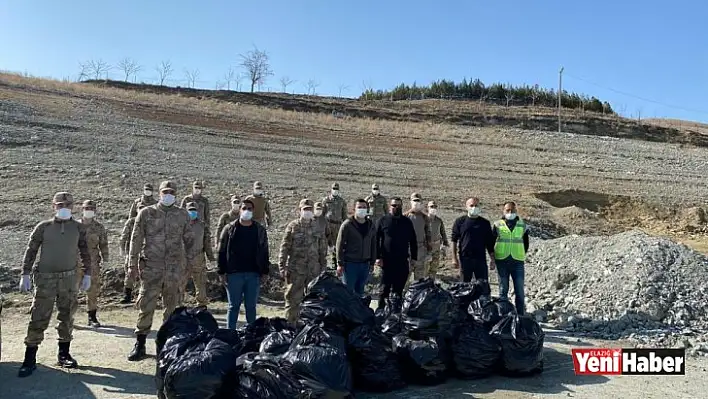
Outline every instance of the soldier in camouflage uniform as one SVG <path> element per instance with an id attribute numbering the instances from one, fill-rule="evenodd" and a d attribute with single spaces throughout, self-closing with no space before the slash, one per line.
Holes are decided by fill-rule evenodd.
<path id="1" fill-rule="evenodd" d="M 56 215 L 51 219 L 40 222 L 32 232 L 24 255 L 20 285 L 20 290 L 26 292 L 32 288 L 31 274 L 34 281 L 34 297 L 30 312 L 30 319 L 25 340 L 26 349 L 24 360 L 18 373 L 18 377 L 28 377 L 36 368 L 36 356 L 38 347 L 44 339 L 44 332 L 49 325 L 55 303 L 57 308 L 59 322 L 56 328 L 59 342 L 58 365 L 67 368 L 77 368 L 77 363 L 70 354 L 70 343 L 72 339 L 74 316 L 77 309 L 77 288 L 85 291 L 90 289 L 91 277 L 91 257 L 86 240 L 85 227 L 72 218 L 73 196 L 66 192 L 59 192 L 53 196 L 53 205 Z M 76 278 L 78 258 L 79 256 L 83 267 L 84 277 L 77 287 Z M 39 261 L 34 265 L 39 252 Z"/>
<path id="2" fill-rule="evenodd" d="M 432 249 L 431 242 L 430 222 L 429 218 L 423 211 L 422 196 L 416 192 L 410 195 L 411 205 L 411 209 L 404 214 L 409 218 L 413 223 L 417 238 L 418 249 L 417 260 L 412 262 L 412 267 L 413 281 L 427 277 L 428 273 L 427 266 L 430 254 Z"/>
<path id="3" fill-rule="evenodd" d="M 339 188 L 339 184 L 334 182 L 331 187 L 331 193 L 322 199 L 325 217 L 329 224 L 333 235 L 333 241 L 336 241 L 336 237 L 343 222 L 348 216 L 346 200 L 340 195 Z M 337 261 L 334 246 L 330 246 L 327 251 L 331 254 L 332 262 L 332 268 L 337 268 Z"/>
<path id="4" fill-rule="evenodd" d="M 83 203 L 83 217 L 78 220 L 85 228 L 86 234 L 86 239 L 91 259 L 91 286 L 86 295 L 87 300 L 88 324 L 93 327 L 101 327 L 96 315 L 98 303 L 98 297 L 101 287 L 101 264 L 109 262 L 109 251 L 107 233 L 106 228 L 99 222 L 95 220 L 96 205 L 94 201 L 86 199 Z M 84 276 L 79 266 L 79 277 L 79 283 Z"/>
<path id="5" fill-rule="evenodd" d="M 125 223 L 121 233 L 120 246 L 121 255 L 124 259 L 124 270 L 125 274 L 124 281 L 124 298 L 119 302 L 122 304 L 130 304 L 133 300 L 133 294 L 135 283 L 135 277 L 130 275 L 129 268 L 130 259 L 129 255 L 130 245 L 130 241 L 135 221 L 135 217 L 128 219 Z M 140 268 L 143 268 L 144 264 L 144 257 L 141 255 L 139 262 Z M 142 203 L 138 205 L 138 212 L 146 206 Z"/>
<path id="6" fill-rule="evenodd" d="M 316 226 L 314 219 L 313 202 L 308 199 L 304 199 L 299 202 L 300 217 L 288 224 L 280 247 L 279 262 L 279 270 L 286 283 L 285 300 L 285 316 L 290 323 L 295 323 L 298 316 L 300 305 L 304 297 L 304 292 L 306 285 L 322 272 L 326 267 L 326 240 L 324 232 Z"/>
<path id="7" fill-rule="evenodd" d="M 431 277 L 436 278 L 440 263 L 441 258 L 445 256 L 445 250 L 449 245 L 443 220 L 438 215 L 438 207 L 434 200 L 428 203 L 428 214 L 430 223 L 431 243 L 432 249 L 430 254 L 431 258 L 428 268 L 428 275 Z"/>
<path id="8" fill-rule="evenodd" d="M 184 209 L 187 203 L 192 202 L 196 203 L 199 209 L 198 210 L 199 214 L 207 229 L 210 230 L 210 203 L 207 197 L 203 196 L 202 191 L 203 193 L 204 186 L 203 182 L 199 181 L 195 181 L 193 184 L 193 189 L 192 194 L 184 197 L 181 202 L 180 207 Z"/>
<path id="9" fill-rule="evenodd" d="M 227 225 L 239 219 L 240 208 L 241 204 L 240 198 L 236 195 L 232 195 L 230 199 L 231 208 L 230 211 L 223 213 L 218 220 L 218 224 L 215 237 L 215 242 L 214 246 L 217 247 L 223 230 Z"/>
<path id="10" fill-rule="evenodd" d="M 131 276 L 139 276 L 141 285 L 136 305 L 139 311 L 135 333 L 137 341 L 128 358 L 131 362 L 146 358 L 145 342 L 152 326 L 154 311 L 161 296 L 163 304 L 163 321 L 167 319 L 172 312 L 182 301 L 180 283 L 184 276 L 186 265 L 186 254 L 192 252 L 193 240 L 189 217 L 186 210 L 175 205 L 176 185 L 170 181 L 163 181 L 159 186 L 160 198 L 159 203 L 142 209 L 136 218 L 131 238 L 129 254 L 130 258 L 129 271 Z M 138 265 L 142 253 L 145 259 L 144 265 Z"/>
<path id="11" fill-rule="evenodd" d="M 153 197 L 153 186 L 149 183 L 145 183 L 143 189 L 143 194 L 140 198 L 135 199 L 131 205 L 129 212 L 129 218 L 135 218 L 139 210 L 139 205 L 145 206 L 149 206 L 157 204 L 157 200 Z"/>
<path id="12" fill-rule="evenodd" d="M 207 266 L 205 260 L 205 256 L 211 262 L 216 261 L 211 245 L 211 236 L 203 221 L 199 217 L 197 204 L 193 202 L 189 202 L 186 208 L 190 217 L 190 226 L 194 242 L 190 252 L 187 253 L 187 265 L 182 282 L 180 286 L 184 293 L 185 289 L 191 275 L 194 284 L 197 303 L 201 307 L 206 307 L 208 304 L 208 298 L 206 293 L 207 273 Z"/>
<path id="13" fill-rule="evenodd" d="M 324 211 L 324 206 L 322 202 L 316 202 L 314 205 L 314 220 L 317 227 L 324 233 L 326 240 L 328 249 L 334 247 L 336 240 L 336 238 L 330 227 L 329 223 L 323 215 Z"/>
<path id="14" fill-rule="evenodd" d="M 376 224 L 379 219 L 389 213 L 389 208 L 388 201 L 386 197 L 380 194 L 379 186 L 376 183 L 372 185 L 371 194 L 365 198 L 365 199 L 369 206 L 371 220 Z"/>
<path id="15" fill-rule="evenodd" d="M 273 222 L 270 203 L 269 199 L 265 196 L 262 183 L 259 181 L 255 181 L 253 187 L 253 194 L 247 196 L 246 198 L 254 203 L 253 219 L 252 220 L 267 228 L 271 226 Z"/>

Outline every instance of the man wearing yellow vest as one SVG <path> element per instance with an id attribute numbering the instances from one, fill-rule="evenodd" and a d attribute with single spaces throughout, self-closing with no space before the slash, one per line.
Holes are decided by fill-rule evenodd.
<path id="1" fill-rule="evenodd" d="M 495 239 L 494 254 L 497 271 L 499 279 L 500 298 L 508 299 L 509 283 L 509 277 L 513 281 L 515 297 L 515 304 L 519 315 L 523 315 L 525 311 L 524 278 L 524 264 L 529 245 L 529 238 L 526 223 L 517 216 L 515 202 L 505 202 L 503 209 L 504 217 L 493 224 L 492 228 Z"/>

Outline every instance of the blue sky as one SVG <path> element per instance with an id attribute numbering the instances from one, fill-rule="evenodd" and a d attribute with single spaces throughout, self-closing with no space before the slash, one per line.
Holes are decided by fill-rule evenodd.
<path id="1" fill-rule="evenodd" d="M 363 0 L 353 1 L 295 0 L 227 1 L 146 0 L 100 1 L 73 0 L 0 0 L 0 69 L 27 72 L 34 75 L 77 78 L 79 62 L 99 58 L 114 65 L 126 55 L 144 65 L 139 79 L 151 83 L 157 78 L 155 67 L 160 61 L 170 59 L 175 68 L 172 84 L 186 85 L 183 69 L 199 69 L 199 87 L 213 88 L 229 67 L 239 65 L 239 55 L 256 45 L 270 54 L 274 75 L 263 87 L 280 90 L 279 78 L 285 75 L 298 81 L 289 88 L 305 93 L 305 82 L 313 78 L 319 83 L 318 94 L 338 94 L 340 86 L 348 86 L 343 95 L 359 95 L 364 81 L 376 88 L 390 88 L 401 82 L 427 83 L 436 79 L 479 78 L 486 83 L 538 84 L 545 87 L 558 87 L 558 68 L 565 67 L 564 88 L 609 101 L 616 110 L 644 117 L 670 117 L 708 122 L 708 97 L 705 90 L 708 73 L 708 23 L 708 1 L 611 1 L 527 0 L 483 1 Z"/>

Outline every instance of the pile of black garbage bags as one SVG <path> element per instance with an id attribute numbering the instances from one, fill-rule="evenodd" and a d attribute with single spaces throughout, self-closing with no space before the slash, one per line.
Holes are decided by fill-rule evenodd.
<path id="1" fill-rule="evenodd" d="M 361 298 L 329 272 L 324 272 L 308 285 L 296 327 L 281 318 L 258 318 L 254 324 L 235 330 L 221 329 L 208 310 L 178 308 L 158 331 L 156 342 L 158 356 L 156 374 L 158 397 L 172 399 L 247 398 L 352 398 L 356 392 L 390 392 L 411 385 L 438 385 L 450 378 L 480 378 L 496 373 L 511 375 L 527 375 L 542 372 L 544 333 L 534 319 L 517 315 L 513 305 L 508 301 L 491 297 L 489 284 L 482 280 L 471 283 L 456 283 L 445 290 L 431 279 L 422 279 L 410 285 L 403 298 L 393 296 L 387 300 L 384 308 L 374 312 L 369 306 L 371 298 Z"/>

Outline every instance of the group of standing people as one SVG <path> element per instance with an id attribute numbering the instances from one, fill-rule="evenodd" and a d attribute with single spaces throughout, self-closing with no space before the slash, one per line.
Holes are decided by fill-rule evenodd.
<path id="1" fill-rule="evenodd" d="M 158 189 L 159 198 L 154 198 L 152 185 L 145 183 L 143 195 L 132 203 L 121 237 L 120 250 L 125 259 L 125 287 L 123 303 L 132 303 L 136 282 L 140 282 L 136 304 L 138 311 L 135 333 L 136 342 L 127 359 L 135 362 L 146 357 L 145 345 L 159 297 L 163 304 L 163 321 L 182 303 L 189 278 L 193 279 L 198 306 L 208 306 L 206 290 L 206 260 L 215 261 L 228 298 L 227 327 L 235 329 L 241 304 L 245 304 L 246 322 L 254 323 L 261 282 L 271 271 L 267 228 L 273 225 L 270 203 L 264 194 L 262 183 L 254 182 L 253 193 L 242 200 L 235 195 L 230 198 L 231 209 L 220 216 L 215 235 L 210 228 L 210 202 L 203 194 L 204 184 L 198 181 L 193 183 L 191 192 L 176 206 L 176 184 L 163 180 Z M 375 183 L 369 196 L 353 201 L 353 215 L 349 215 L 347 201 L 339 194 L 339 183 L 333 183 L 329 194 L 317 202 L 304 198 L 298 204 L 299 216 L 286 225 L 278 256 L 278 271 L 285 282 L 285 315 L 289 322 L 296 321 L 307 284 L 328 267 L 328 257 L 344 283 L 362 296 L 374 266 L 381 267 L 381 293 L 378 303 L 380 308 L 392 292 L 401 296 L 412 275 L 414 280 L 435 276 L 449 245 L 445 227 L 434 201 L 424 204 L 420 193 L 410 194 L 410 208 L 405 211 L 401 197 L 385 198 Z M 56 303 L 58 312 L 59 366 L 71 368 L 78 365 L 69 352 L 78 290 L 87 291 L 88 325 L 100 327 L 96 314 L 101 264 L 107 262 L 109 257 L 106 229 L 95 220 L 96 204 L 91 200 L 84 201 L 82 219 L 72 219 L 73 195 L 61 191 L 53 197 L 54 217 L 38 224 L 32 233 L 24 256 L 20 290 L 29 291 L 34 280 L 34 295 L 27 335 L 25 358 L 19 372 L 20 377 L 30 376 L 36 368 L 36 354 Z M 516 214 L 516 205 L 511 201 L 504 205 L 504 217 L 492 223 L 480 216 L 479 199 L 471 198 L 466 202 L 467 214 L 455 220 L 451 233 L 453 264 L 460 270 L 463 281 L 488 278 L 486 256 L 490 258 L 488 269 L 498 271 L 501 297 L 508 297 L 509 277 L 513 280 L 517 310 L 524 312 L 524 262 L 529 243 L 527 225 Z"/>

